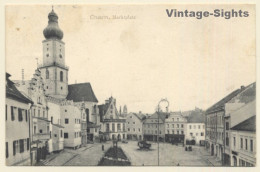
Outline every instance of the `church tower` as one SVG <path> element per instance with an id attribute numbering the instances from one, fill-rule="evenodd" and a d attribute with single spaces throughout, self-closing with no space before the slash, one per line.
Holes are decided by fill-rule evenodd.
<path id="1" fill-rule="evenodd" d="M 65 44 L 62 40 L 63 36 L 63 31 L 59 28 L 58 23 L 58 17 L 52 8 L 52 10 L 48 16 L 49 22 L 48 20 L 48 25 L 43 31 L 43 35 L 44 33 L 45 40 L 42 41 L 43 49 L 43 63 L 39 68 L 41 71 L 42 78 L 43 78 L 45 82 L 45 86 L 46 94 L 49 96 L 61 99 L 65 99 L 68 93 L 68 68 L 65 64 Z"/>

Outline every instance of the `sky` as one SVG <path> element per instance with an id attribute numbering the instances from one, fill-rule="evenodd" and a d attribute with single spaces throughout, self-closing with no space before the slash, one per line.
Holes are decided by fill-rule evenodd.
<path id="1" fill-rule="evenodd" d="M 213 10 L 217 8 L 221 9 L 230 10 L 230 6 L 184 5 L 130 5 L 113 5 L 69 5 L 63 6 L 55 5 L 54 10 L 59 17 L 59 25 L 64 33 L 63 41 L 65 42 L 65 61 L 69 69 L 69 84 L 90 82 L 100 105 L 111 96 L 116 98 L 118 107 L 126 104 L 129 112 L 136 112 L 153 113 L 159 101 L 166 97 L 170 104 L 170 111 L 180 111 L 190 110 L 198 107 L 205 110 L 231 92 L 237 89 L 242 85 L 246 86 L 256 81 L 255 36 L 255 17 L 254 6 L 246 5 L 231 6 L 237 10 L 248 10 L 250 15 L 246 18 L 234 18 L 227 20 L 223 18 L 204 18 L 200 20 L 193 18 L 167 18 L 165 8 L 183 10 Z M 31 79 L 37 66 L 36 58 L 42 63 L 42 52 L 43 30 L 48 24 L 48 15 L 52 7 L 45 5 L 40 6 L 24 5 L 17 6 L 13 5 L 6 7 L 6 71 L 12 75 L 11 80 L 21 80 L 22 76 L 21 72 L 24 68 L 25 80 Z M 95 19 L 100 16 L 126 15 L 135 16 L 135 19 L 128 20 L 118 19 Z"/>

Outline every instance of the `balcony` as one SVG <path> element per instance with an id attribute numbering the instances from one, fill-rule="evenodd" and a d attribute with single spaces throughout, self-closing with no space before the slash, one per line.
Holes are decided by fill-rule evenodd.
<path id="1" fill-rule="evenodd" d="M 43 140 L 49 140 L 50 138 L 50 134 L 48 133 L 36 133 L 38 134 L 33 134 L 32 137 L 32 141 Z"/>

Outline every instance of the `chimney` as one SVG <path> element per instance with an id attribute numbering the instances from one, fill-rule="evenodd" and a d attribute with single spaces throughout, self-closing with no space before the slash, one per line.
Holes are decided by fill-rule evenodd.
<path id="1" fill-rule="evenodd" d="M 22 85 L 25 85 L 24 78 L 24 69 L 22 69 Z"/>

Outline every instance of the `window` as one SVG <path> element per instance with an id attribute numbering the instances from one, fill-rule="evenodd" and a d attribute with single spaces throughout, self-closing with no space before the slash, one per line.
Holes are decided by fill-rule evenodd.
<path id="1" fill-rule="evenodd" d="M 50 70 L 46 69 L 46 79 L 49 79 L 49 71 Z"/>
<path id="2" fill-rule="evenodd" d="M 64 87 L 61 87 L 61 91 L 63 88 Z"/>
<path id="3" fill-rule="evenodd" d="M 36 134 L 36 126 L 34 126 L 34 134 Z"/>
<path id="4" fill-rule="evenodd" d="M 30 141 L 28 137 L 27 139 L 27 150 L 29 150 L 30 145 Z"/>
<path id="5" fill-rule="evenodd" d="M 6 142 L 6 158 L 10 157 L 9 156 L 8 147 L 8 142 Z"/>
<path id="6" fill-rule="evenodd" d="M 198 125 L 198 129 L 200 129 L 200 125 Z"/>
<path id="7" fill-rule="evenodd" d="M 230 123 L 226 122 L 226 130 L 229 130 L 229 124 Z"/>
<path id="8" fill-rule="evenodd" d="M 54 137 L 57 137 L 57 134 L 54 134 Z"/>
<path id="9" fill-rule="evenodd" d="M 106 126 L 106 132 L 109 132 L 109 123 L 107 123 Z"/>
<path id="10" fill-rule="evenodd" d="M 60 81 L 63 82 L 63 71 L 60 71 Z"/>
<path id="11" fill-rule="evenodd" d="M 16 155 L 16 151 L 18 143 L 16 142 L 18 141 L 13 141 L 13 155 Z"/>
<path id="12" fill-rule="evenodd" d="M 201 136 L 204 136 L 204 134 L 205 133 L 201 132 Z"/>
<path id="13" fill-rule="evenodd" d="M 179 121 L 179 118 L 177 118 L 177 121 Z"/>
<path id="14" fill-rule="evenodd" d="M 174 134 L 174 130 L 172 130 L 172 134 Z"/>
<path id="15" fill-rule="evenodd" d="M 179 128 L 179 124 L 177 124 L 177 128 Z"/>
<path id="16" fill-rule="evenodd" d="M 112 131 L 115 132 L 115 124 L 113 122 L 112 127 Z"/>
<path id="17" fill-rule="evenodd" d="M 240 138 L 240 148 L 243 149 L 243 138 Z"/>
<path id="18" fill-rule="evenodd" d="M 253 152 L 253 140 L 250 140 L 250 151 Z"/>
<path id="19" fill-rule="evenodd" d="M 190 124 L 189 128 L 192 129 L 192 126 Z"/>
<path id="20" fill-rule="evenodd" d="M 172 128 L 174 128 L 174 124 L 172 124 Z"/>
<path id="21" fill-rule="evenodd" d="M 190 136 L 193 136 L 193 133 L 190 133 Z"/>
<path id="22" fill-rule="evenodd" d="M 177 134 L 179 135 L 179 130 L 177 130 Z"/>
<path id="23" fill-rule="evenodd" d="M 159 132 L 161 135 L 161 130 Z"/>
<path id="24" fill-rule="evenodd" d="M 134 133 L 135 132 L 135 128 L 133 128 Z"/>
<path id="25" fill-rule="evenodd" d="M 139 133 L 141 131 L 139 127 L 138 129 Z"/>
<path id="26" fill-rule="evenodd" d="M 135 124 L 135 122 L 132 123 Z"/>
<path id="27" fill-rule="evenodd" d="M 236 147 L 236 137 L 233 137 L 233 146 Z"/>
<path id="28" fill-rule="evenodd" d="M 47 126 L 47 133 L 49 133 L 49 126 Z"/>
<path id="29" fill-rule="evenodd" d="M 39 133 L 42 133 L 42 129 L 41 130 L 40 128 Z"/>
<path id="30" fill-rule="evenodd" d="M 63 137 L 63 133 L 61 129 L 60 134 L 61 139 Z"/>
<path id="31" fill-rule="evenodd" d="M 120 131 L 121 131 L 121 127 L 120 123 L 118 124 L 117 125 L 117 130 Z"/>
<path id="32" fill-rule="evenodd" d="M 22 121 L 23 119 L 22 113 L 22 109 L 18 108 L 18 121 Z"/>
<path id="33" fill-rule="evenodd" d="M 184 134 L 184 131 L 181 131 L 181 134 Z"/>
<path id="34" fill-rule="evenodd" d="M 26 122 L 28 121 L 27 112 L 27 110 L 25 110 L 25 114 Z"/>
<path id="35" fill-rule="evenodd" d="M 129 117 L 132 118 L 132 116 Z"/>
<path id="36" fill-rule="evenodd" d="M 64 137 L 65 139 L 69 138 L 69 137 L 68 133 L 64 133 Z"/>
<path id="37" fill-rule="evenodd" d="M 130 131 L 130 128 L 128 128 L 128 131 Z"/>
<path id="38" fill-rule="evenodd" d="M 19 140 L 20 149 L 20 153 L 23 153 L 24 151 L 24 140 L 22 139 Z"/>
<path id="39" fill-rule="evenodd" d="M 67 118 L 65 118 L 65 124 L 69 124 L 69 119 Z"/>
<path id="40" fill-rule="evenodd" d="M 174 121 L 174 118 L 171 119 Z"/>
<path id="41" fill-rule="evenodd" d="M 245 140 L 245 148 L 247 151 L 248 147 L 248 143 L 246 138 Z"/>
<path id="42" fill-rule="evenodd" d="M 38 117 L 40 117 L 40 110 L 38 110 Z"/>
<path id="43" fill-rule="evenodd" d="M 184 128 L 184 126 L 185 125 L 181 124 L 181 128 Z"/>
<path id="44" fill-rule="evenodd" d="M 193 128 L 196 129 L 196 125 L 194 125 Z"/>

